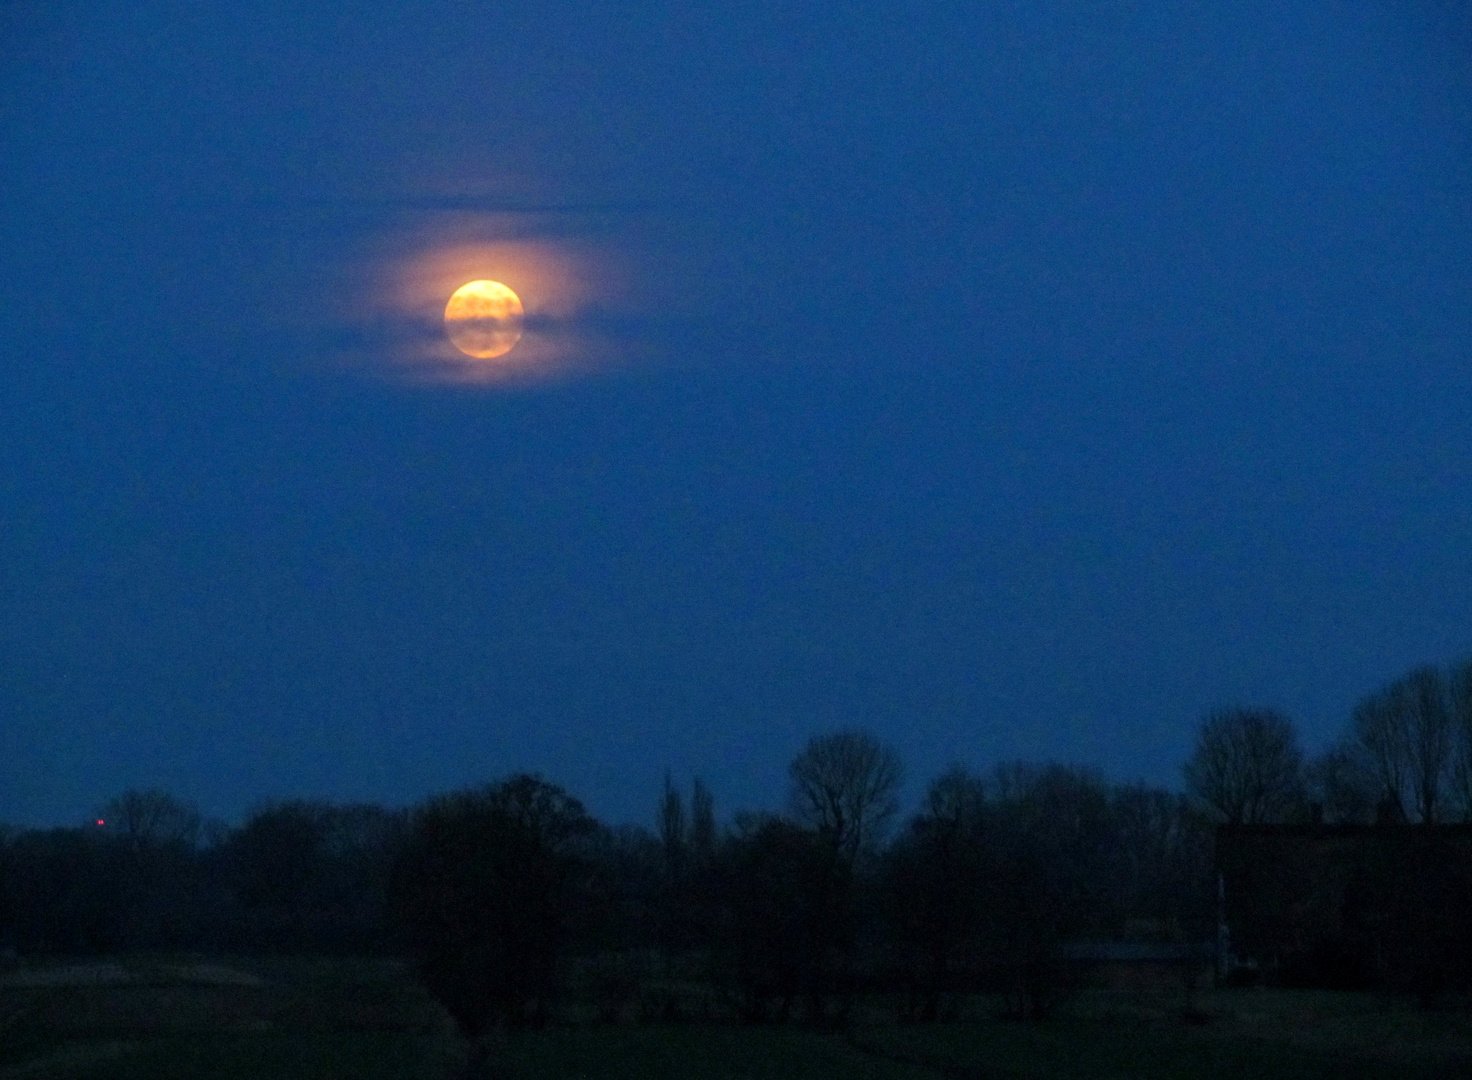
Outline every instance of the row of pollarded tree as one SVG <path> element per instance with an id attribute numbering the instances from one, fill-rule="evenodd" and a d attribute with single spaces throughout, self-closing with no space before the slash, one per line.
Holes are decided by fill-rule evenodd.
<path id="1" fill-rule="evenodd" d="M 1290 720 L 1271 709 L 1229 709 L 1212 714 L 1204 721 L 1195 750 L 1184 769 L 1188 791 L 1226 824 L 1262 824 L 1299 821 L 1340 823 L 1472 821 L 1472 664 L 1472 660 L 1448 667 L 1421 666 L 1364 698 L 1354 708 L 1346 731 L 1337 744 L 1313 760 L 1305 760 Z"/>

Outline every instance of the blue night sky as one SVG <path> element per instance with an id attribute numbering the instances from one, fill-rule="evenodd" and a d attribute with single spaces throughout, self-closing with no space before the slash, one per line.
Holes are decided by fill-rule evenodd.
<path id="1" fill-rule="evenodd" d="M 721 811 L 781 804 L 787 762 L 813 733 L 861 725 L 900 751 L 913 797 L 946 764 L 1050 759 L 1097 765 L 1112 777 L 1174 786 L 1203 712 L 1227 704 L 1271 704 L 1293 716 L 1310 751 L 1337 737 L 1356 699 L 1414 665 L 1472 654 L 1472 29 L 1460 6 L 1415 0 L 1081 0 L 479 4 L 17 0 L 0 20 L 0 821 L 73 822 L 125 787 L 163 787 L 226 819 L 269 797 L 394 803 L 521 769 L 541 771 L 610 820 L 649 820 L 664 767 L 709 781 Z M 476 276 L 507 280 L 527 301 L 529 334 L 505 362 L 453 362 L 436 318 L 452 288 Z"/>

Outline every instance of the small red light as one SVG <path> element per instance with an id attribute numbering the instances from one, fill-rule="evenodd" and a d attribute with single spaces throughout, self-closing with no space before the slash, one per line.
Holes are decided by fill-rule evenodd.
<path id="1" fill-rule="evenodd" d="M 96 824 L 99 826 L 105 826 L 105 820 L 101 819 L 97 819 Z"/>

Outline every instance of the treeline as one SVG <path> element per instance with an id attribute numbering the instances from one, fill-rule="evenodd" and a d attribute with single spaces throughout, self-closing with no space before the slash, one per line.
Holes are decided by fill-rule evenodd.
<path id="1" fill-rule="evenodd" d="M 0 948 L 23 954 L 85 954 L 144 949 L 404 955 L 467 1031 L 547 1021 L 571 996 L 598 1015 L 832 1020 L 859 991 L 889 990 L 909 1016 L 940 1016 L 959 992 L 1008 990 L 1018 1013 L 1044 1014 L 1059 992 L 1055 946 L 1068 939 L 1128 937 L 1185 942 L 1209 938 L 1213 916 L 1210 821 L 1179 794 L 1140 785 L 1114 785 L 1092 770 L 1055 765 L 1002 767 L 983 777 L 956 767 L 929 784 L 919 813 L 899 822 L 900 760 L 865 732 L 846 731 L 815 738 L 790 765 L 791 801 L 785 813 L 738 813 L 721 823 L 708 789 L 698 781 L 687 795 L 666 780 L 653 829 L 600 824 L 575 797 L 542 778 L 523 774 L 436 798 L 408 811 L 292 801 L 260 808 L 238 828 L 208 827 L 193 808 L 161 792 L 130 792 L 109 802 L 94 826 L 9 832 L 0 837 Z"/>
<path id="2" fill-rule="evenodd" d="M 389 870 L 407 832 L 410 813 L 367 805 L 336 806 L 308 801 L 283 802 L 258 809 L 238 829 L 203 821 L 196 808 L 161 791 L 131 791 L 107 802 L 92 825 L 31 831 L 0 828 L 0 950 L 22 954 L 86 954 L 155 949 L 256 952 L 373 953 L 391 948 L 383 910 Z"/>
<path id="3" fill-rule="evenodd" d="M 104 806 L 95 824 L 72 829 L 0 830 L 0 952 L 79 955 L 144 949 L 403 956 L 467 1032 L 545 1022 L 569 1007 L 607 1017 L 708 1017 L 825 1022 L 843 1017 L 858 993 L 882 992 L 909 1018 L 940 1017 L 969 991 L 1003 991 L 1017 1015 L 1044 1016 L 1069 986 L 1068 943 L 1148 941 L 1178 956 L 1217 940 L 1219 905 L 1213 843 L 1220 824 L 1422 822 L 1472 819 L 1472 667 L 1419 668 L 1361 701 L 1335 747 L 1306 760 L 1290 720 L 1268 709 L 1231 709 L 1207 716 L 1185 770 L 1186 793 L 1107 781 L 1097 770 L 1059 765 L 1007 765 L 981 775 L 957 766 L 929 783 L 916 813 L 900 821 L 901 762 L 864 731 L 843 731 L 814 738 L 789 765 L 790 798 L 782 813 L 736 813 L 722 820 L 704 783 L 682 792 L 666 777 L 652 828 L 597 822 L 574 796 L 539 776 L 519 774 L 402 809 L 296 801 L 261 806 L 236 828 L 205 823 L 193 807 L 162 792 L 127 792 Z"/>

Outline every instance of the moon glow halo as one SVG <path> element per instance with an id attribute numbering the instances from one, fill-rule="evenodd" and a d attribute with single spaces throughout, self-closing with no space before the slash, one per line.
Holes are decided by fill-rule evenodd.
<path id="1" fill-rule="evenodd" d="M 456 348 L 468 356 L 479 359 L 493 359 L 509 353 L 522 336 L 524 309 L 520 299 L 514 291 L 502 283 L 488 280 L 476 280 L 464 284 L 453 293 L 445 308 L 444 319 L 447 335 Z"/>

